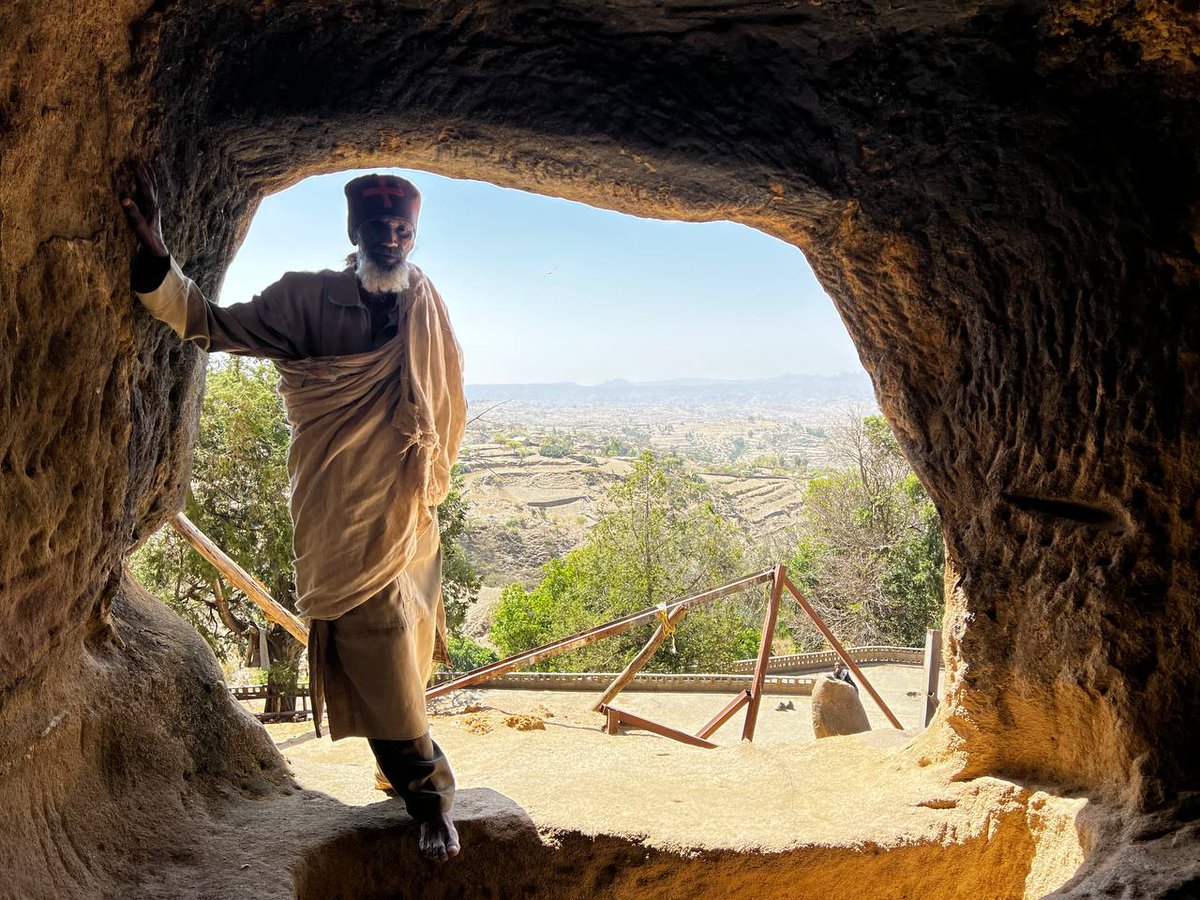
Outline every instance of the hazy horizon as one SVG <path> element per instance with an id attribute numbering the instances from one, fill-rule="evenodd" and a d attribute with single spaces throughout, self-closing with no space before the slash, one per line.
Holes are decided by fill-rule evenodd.
<path id="1" fill-rule="evenodd" d="M 616 377 L 594 382 L 586 382 L 570 380 L 504 382 L 481 381 L 473 380 L 465 382 L 468 387 L 475 386 L 501 387 L 506 386 L 544 386 L 567 385 L 589 388 L 615 384 L 626 384 L 638 386 L 649 386 L 685 383 L 702 384 L 723 384 L 743 382 L 778 381 L 793 378 L 820 378 L 829 379 L 860 378 L 869 383 L 869 377 L 865 371 L 861 369 L 857 371 L 846 371 L 831 373 L 789 372 L 771 376 L 755 377 L 722 377 L 724 378 L 690 376 L 645 380 Z"/>

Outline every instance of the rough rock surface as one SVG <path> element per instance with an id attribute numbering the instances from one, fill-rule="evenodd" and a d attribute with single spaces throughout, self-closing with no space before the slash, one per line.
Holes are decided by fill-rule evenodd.
<path id="1" fill-rule="evenodd" d="M 101 5 L 17 0 L 0 6 L 0 707 L 0 851 L 25 896 L 89 896 L 171 859 L 183 867 L 204 814 L 236 830 L 222 810 L 248 793 L 288 791 L 279 762 L 220 692 L 203 649 L 120 579 L 121 559 L 178 504 L 194 437 L 202 358 L 133 306 L 126 291 L 128 243 L 114 198 L 117 166 L 134 155 L 154 158 L 165 193 L 168 239 L 189 274 L 214 290 L 260 196 L 312 173 L 357 165 L 400 164 L 545 192 L 649 216 L 743 221 L 803 248 L 848 325 L 887 417 L 942 514 L 950 564 L 946 651 L 951 694 L 912 753 L 957 757 L 962 779 L 992 773 L 1087 793 L 1124 812 L 1103 825 L 1072 891 L 1166 895 L 1196 875 L 1161 861 L 1196 845 L 1194 729 L 1200 718 L 1200 408 L 1200 31 L 1195 0 L 718 3 L 491 0 L 460 2 L 115 0 Z"/>
<path id="2" fill-rule="evenodd" d="M 855 688 L 847 683 L 824 673 L 818 679 L 812 691 L 812 720 L 814 733 L 818 739 L 826 737 L 857 734 L 872 729 L 864 707 Z"/>

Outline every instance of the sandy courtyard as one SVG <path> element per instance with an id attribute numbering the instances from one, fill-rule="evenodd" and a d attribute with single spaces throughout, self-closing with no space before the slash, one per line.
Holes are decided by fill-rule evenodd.
<path id="1" fill-rule="evenodd" d="M 920 751 L 921 667 L 884 665 L 870 667 L 867 674 L 908 730 L 897 732 L 868 700 L 866 705 L 874 730 L 868 734 L 814 741 L 809 698 L 769 696 L 763 701 L 755 743 L 740 742 L 740 714 L 716 734 L 717 750 L 699 749 L 639 730 L 609 736 L 601 731 L 602 716 L 589 711 L 597 696 L 591 692 L 471 691 L 449 699 L 460 711 L 433 717 L 433 733 L 455 767 L 464 815 L 493 791 L 509 798 L 551 846 L 570 834 L 615 835 L 688 858 L 697 853 L 736 851 L 770 856 L 784 854 L 817 885 L 843 865 L 849 873 L 867 856 L 890 861 L 890 878 L 911 866 L 909 877 L 933 889 L 929 896 L 978 896 L 980 883 L 965 874 L 982 865 L 1009 885 L 996 896 L 1038 897 L 1061 884 L 1083 860 L 1074 820 L 1085 802 L 1055 797 L 992 777 L 956 783 L 953 759 L 928 759 Z M 366 740 L 315 738 L 311 723 L 271 725 L 269 730 L 303 787 L 321 791 L 350 806 L 395 803 L 373 789 L 373 761 Z M 699 728 L 729 699 L 722 695 L 626 692 L 617 705 L 689 731 Z M 509 717 L 541 720 L 545 727 L 524 731 L 504 722 Z M 780 700 L 793 702 L 795 710 L 777 711 Z M 464 837 L 464 856 L 472 851 Z"/>
<path id="2" fill-rule="evenodd" d="M 919 667 L 881 664 L 865 671 L 908 731 L 898 733 L 863 693 L 874 730 L 871 735 L 814 742 L 809 697 L 767 695 L 762 705 L 754 744 L 739 741 L 744 712 L 737 715 L 713 737 L 717 750 L 695 748 L 633 728 L 618 736 L 602 733 L 603 717 L 589 709 L 597 697 L 592 692 L 477 690 L 456 699 L 470 711 L 432 717 L 432 733 L 453 763 L 460 789 L 491 788 L 514 800 L 543 828 L 636 834 L 674 844 L 783 849 L 818 826 L 834 839 L 845 819 L 860 825 L 874 807 L 887 811 L 886 794 L 929 791 L 926 779 L 908 780 L 862 797 L 855 785 L 861 766 L 900 767 L 899 753 L 918 732 L 921 704 Z M 304 787 L 323 791 L 348 805 L 379 803 L 384 796 L 373 789 L 373 760 L 366 740 L 315 738 L 311 722 L 271 725 L 268 729 Z M 720 710 L 730 697 L 714 694 L 668 694 L 625 691 L 615 705 L 692 732 Z M 504 722 L 511 716 L 540 719 L 545 729 L 521 730 Z M 705 827 L 691 834 L 685 824 L 702 819 Z M 791 701 L 795 709 L 780 712 L 778 703 Z M 916 771 L 933 775 L 934 766 Z"/>
<path id="3" fill-rule="evenodd" d="M 654 760 L 691 760 L 702 770 L 729 768 L 716 760 L 732 754 L 773 756 L 780 746 L 813 743 L 810 697 L 766 694 L 760 709 L 753 748 L 740 745 L 744 711 L 737 714 L 711 739 L 721 747 L 716 751 L 690 747 L 652 733 L 631 729 L 618 736 L 603 734 L 604 717 L 590 710 L 599 694 L 585 691 L 466 690 L 438 705 L 443 709 L 472 710 L 432 716 L 432 733 L 452 761 L 460 788 L 489 787 L 504 793 L 528 809 L 555 805 L 563 799 L 561 785 L 541 771 L 558 757 L 566 758 L 555 767 L 565 773 L 586 759 L 599 768 L 622 761 L 648 765 L 647 774 L 635 776 L 630 783 L 652 790 Z M 378 802 L 383 796 L 372 788 L 373 759 L 365 739 L 345 739 L 334 744 L 327 735 L 316 739 L 311 722 L 267 726 L 303 786 L 320 790 L 350 805 Z M 625 691 L 613 703 L 621 708 L 689 732 L 696 731 L 725 705 L 732 695 Z M 877 665 L 863 667 L 872 684 L 912 735 L 920 727 L 922 710 L 922 669 L 916 666 Z M 870 742 L 903 745 L 908 740 L 892 728 L 864 690 L 860 692 L 875 734 Z M 544 729 L 521 731 L 504 722 L 513 717 L 532 716 L 544 723 Z M 792 703 L 795 709 L 778 711 L 779 703 Z"/>

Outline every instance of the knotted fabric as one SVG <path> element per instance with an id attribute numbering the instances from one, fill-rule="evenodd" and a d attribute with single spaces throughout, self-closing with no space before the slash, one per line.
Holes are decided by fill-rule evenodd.
<path id="1" fill-rule="evenodd" d="M 398 301 L 408 305 L 405 322 L 396 338 L 375 350 L 354 355 L 275 362 L 281 374 L 280 388 L 293 430 L 289 459 L 298 612 L 315 620 L 334 620 L 374 596 L 412 565 L 419 547 L 438 551 L 437 541 L 419 540 L 435 523 L 433 509 L 446 498 L 466 422 L 461 350 L 453 334 L 445 306 L 430 282 L 417 270 L 415 285 Z M 445 622 L 439 583 L 434 597 L 416 597 L 439 622 Z"/>

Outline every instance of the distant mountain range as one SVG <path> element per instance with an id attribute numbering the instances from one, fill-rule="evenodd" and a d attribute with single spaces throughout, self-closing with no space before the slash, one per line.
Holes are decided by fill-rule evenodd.
<path id="1" fill-rule="evenodd" d="M 688 378 L 649 382 L 633 382 L 621 379 L 608 381 L 595 385 L 581 385 L 570 382 L 548 383 L 466 385 L 468 401 L 475 404 L 497 403 L 508 400 L 545 405 L 637 405 L 671 403 L 694 404 L 723 404 L 727 403 L 776 404 L 809 401 L 858 401 L 874 404 L 873 387 L 865 373 L 843 373 L 838 375 L 789 374 L 766 379 L 730 380 Z"/>

